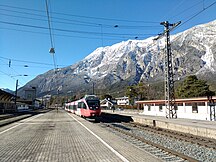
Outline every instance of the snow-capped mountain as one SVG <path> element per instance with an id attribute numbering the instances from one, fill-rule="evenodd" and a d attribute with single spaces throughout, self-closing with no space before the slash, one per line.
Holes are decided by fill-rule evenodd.
<path id="1" fill-rule="evenodd" d="M 163 80 L 164 75 L 165 38 L 155 41 L 154 42 L 153 37 L 143 40 L 130 40 L 118 43 L 111 46 L 103 47 L 98 48 L 81 61 L 71 66 L 60 69 L 56 73 L 52 70 L 38 76 L 23 87 L 27 87 L 33 85 L 37 85 L 37 90 L 38 94 L 43 94 L 60 91 L 65 92 L 83 90 L 91 86 L 93 82 L 97 84 L 97 88 L 101 89 L 106 88 L 116 83 L 117 84 L 125 81 L 129 84 L 137 83 L 141 80 L 150 81 Z M 175 79 L 184 77 L 190 74 L 202 75 L 206 77 L 206 79 L 214 77 L 210 76 L 216 74 L 216 21 L 214 21 L 209 23 L 197 26 L 178 34 L 171 36 L 171 46 L 173 57 L 173 64 Z"/>

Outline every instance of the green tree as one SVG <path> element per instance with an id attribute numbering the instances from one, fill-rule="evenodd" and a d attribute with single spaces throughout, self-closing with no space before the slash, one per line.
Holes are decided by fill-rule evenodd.
<path id="1" fill-rule="evenodd" d="M 144 100 L 148 99 L 149 85 L 145 84 L 142 82 L 141 82 L 137 84 L 136 89 L 136 90 L 138 94 L 138 99 L 140 100 Z"/>
<path id="2" fill-rule="evenodd" d="M 192 76 L 188 76 L 178 87 L 176 91 L 177 97 L 182 98 L 197 97 L 201 97 L 210 95 L 214 95 L 214 93 L 213 92 L 209 90 L 209 85 L 207 85 L 206 81 L 202 80 L 200 80 L 194 75 L 190 75 Z"/>
<path id="3" fill-rule="evenodd" d="M 126 92 L 126 94 L 129 98 L 130 103 L 133 105 L 134 104 L 134 100 L 138 94 L 137 95 L 136 88 L 135 86 L 128 86 Z"/>
<path id="4" fill-rule="evenodd" d="M 148 99 L 149 86 L 145 84 L 142 82 L 138 83 L 137 85 L 129 86 L 127 87 L 126 94 L 129 97 L 130 103 L 134 104 L 135 99 L 139 100 L 143 100 Z"/>

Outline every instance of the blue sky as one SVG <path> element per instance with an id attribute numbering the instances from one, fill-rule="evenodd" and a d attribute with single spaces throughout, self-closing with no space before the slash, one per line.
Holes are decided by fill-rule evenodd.
<path id="1" fill-rule="evenodd" d="M 98 47 L 105 46 L 109 46 L 116 43 L 130 39 L 144 39 L 158 34 L 163 31 L 163 26 L 160 25 L 160 22 L 165 21 L 172 23 L 182 21 L 182 25 L 170 34 L 174 34 L 185 30 L 196 25 L 209 22 L 216 19 L 216 0 L 61 0 L 47 0 L 49 4 L 49 9 L 51 21 L 52 33 L 52 37 L 54 41 L 55 55 L 56 63 L 58 67 L 63 67 L 71 65 L 83 59 Z M 52 56 L 49 52 L 51 45 L 46 10 L 46 0 L 1 0 L 0 5 L 0 88 L 8 88 L 15 91 L 15 83 L 17 78 L 19 81 L 19 88 L 36 76 L 54 68 Z M 194 19 L 193 16 L 200 12 Z M 215 4 L 208 8 L 211 4 Z"/>

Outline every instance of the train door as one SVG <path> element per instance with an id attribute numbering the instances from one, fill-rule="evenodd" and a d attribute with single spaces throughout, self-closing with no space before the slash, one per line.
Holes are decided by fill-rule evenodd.
<path id="1" fill-rule="evenodd" d="M 78 103 L 78 107 L 82 108 L 81 109 L 81 116 L 85 116 L 84 117 L 88 116 L 88 112 L 86 104 L 82 101 Z"/>
<path id="2" fill-rule="evenodd" d="M 81 107 L 81 102 L 78 102 L 77 107 L 77 109 L 75 113 L 80 116 L 82 116 L 81 111 L 82 105 Z"/>
<path id="3" fill-rule="evenodd" d="M 72 113 L 75 113 L 76 111 L 76 107 L 75 103 L 73 103 L 72 108 Z"/>

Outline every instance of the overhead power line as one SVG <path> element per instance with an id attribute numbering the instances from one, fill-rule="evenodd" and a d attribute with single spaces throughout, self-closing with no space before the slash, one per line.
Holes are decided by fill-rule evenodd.
<path id="1" fill-rule="evenodd" d="M 46 4 L 46 11 L 48 20 L 49 32 L 51 44 L 51 49 L 50 47 L 49 53 L 52 55 L 54 67 L 55 73 L 57 69 L 55 54 L 54 41 L 54 37 L 52 33 L 51 22 L 49 10 L 48 4 L 48 0 L 45 0 Z"/>
<path id="2" fill-rule="evenodd" d="M 101 35 L 101 33 L 97 32 L 82 31 L 74 30 L 67 29 L 55 28 L 51 28 L 54 30 L 62 32 L 76 33 L 83 34 L 99 35 Z M 4 21 L 0 21 L 0 23 L 11 25 L 18 26 L 20 26 L 32 28 L 42 29 L 46 30 L 50 28 L 48 28 L 43 26 L 29 25 L 30 24 L 17 23 Z M 140 36 L 145 35 L 149 36 L 156 35 L 155 33 L 153 34 L 149 33 L 151 34 L 142 34 L 144 33 L 137 34 L 133 34 L 123 33 L 125 34 L 117 33 L 103 33 L 103 35 L 108 35 L 123 36 L 136 36 L 134 35 L 138 36 L 136 35 Z"/>
<path id="3" fill-rule="evenodd" d="M 85 21 L 70 19 L 68 19 L 60 17 L 49 17 L 51 18 L 53 23 L 69 24 L 72 25 L 88 26 L 93 27 L 100 27 L 101 25 L 101 24 L 106 28 L 112 28 L 116 25 L 113 24 L 109 25 L 111 24 L 98 23 L 94 23 Z M 35 18 L 23 16 L 7 14 L 3 13 L 2 15 L 6 16 L 22 18 L 26 19 L 35 20 L 44 21 L 48 21 L 44 19 L 41 19 L 45 17 L 44 15 L 36 14 L 28 12 L 15 11 L 6 9 L 1 9 L 0 7 L 0 10 L 11 12 L 22 14 L 35 16 L 39 17 L 43 17 L 41 18 Z M 139 29 L 146 30 L 146 28 L 156 28 L 159 26 L 153 25 L 118 25 L 118 27 L 125 29 Z"/>
<path id="4" fill-rule="evenodd" d="M 192 16 L 190 16 L 190 17 L 186 19 L 181 21 L 182 23 L 175 28 L 176 29 L 184 25 L 185 24 L 199 15 L 203 12 L 216 4 L 216 1 L 212 3 L 206 7 L 205 8 L 203 3 L 203 6 L 202 10 L 199 11 Z M 204 3 L 203 2 L 203 1 L 199 2 L 195 5 L 202 3 L 200 2 Z M 187 9 L 185 10 L 187 10 L 191 8 L 193 7 L 191 7 Z"/>
<path id="5" fill-rule="evenodd" d="M 85 23 L 81 21 L 77 22 L 76 21 L 74 22 L 73 20 L 69 21 L 58 21 L 54 20 L 54 22 L 52 19 L 52 23 L 66 24 L 71 25 L 84 26 L 91 27 L 95 27 L 97 28 L 101 26 L 102 25 L 103 25 L 103 28 L 115 28 L 117 26 L 118 28 L 125 29 L 134 29 L 145 30 L 149 29 L 149 30 L 153 28 L 160 28 L 156 25 L 145 25 L 137 26 L 133 25 L 135 26 L 129 25 L 116 25 L 112 24 L 114 25 L 103 24 L 93 24 Z M 9 14 L 1 13 L 1 15 L 11 17 L 13 17 L 25 19 L 41 21 L 48 21 L 45 19 L 39 18 L 35 18 L 23 16 L 13 15 Z"/>
<path id="6" fill-rule="evenodd" d="M 79 15 L 64 13 L 56 12 L 52 12 L 53 14 L 67 16 L 75 17 L 80 18 L 93 19 L 98 20 L 113 21 L 125 22 L 134 23 L 142 23 L 153 24 L 157 24 L 160 22 L 151 21 L 135 20 L 118 19 L 113 18 L 109 18 L 95 17 L 87 16 Z M 31 9 L 22 7 L 18 7 L 6 5 L 0 5 L 0 6 L 9 8 L 18 9 L 30 11 L 32 12 L 32 11 L 44 13 L 44 11 L 42 10 Z"/>
<path id="7" fill-rule="evenodd" d="M 208 6 L 204 8 L 200 11 L 195 14 L 191 17 L 189 18 L 180 25 L 178 27 L 182 26 L 183 25 L 191 20 L 202 13 L 203 12 L 216 4 L 216 1 L 214 2 Z"/>
<path id="8" fill-rule="evenodd" d="M 0 58 L 7 60 L 11 60 L 13 63 L 13 61 L 27 63 L 40 65 L 51 66 L 54 64 L 47 63 L 37 62 L 24 60 L 20 60 L 16 59 L 8 58 L 0 56 Z M 70 66 L 68 65 L 57 65 L 60 66 Z"/>
<path id="9" fill-rule="evenodd" d="M 193 8 L 203 3 L 203 0 L 200 1 L 190 6 L 187 6 L 187 8 L 183 10 L 182 10 L 176 14 L 174 15 L 172 15 L 168 18 L 171 19 L 172 19 L 178 16 L 178 17 L 186 12 L 191 10 Z M 176 7 L 176 8 L 173 8 L 171 11 L 177 10 L 175 9 L 178 7 L 181 5 L 177 6 Z"/>
<path id="10" fill-rule="evenodd" d="M 53 34 L 54 36 L 67 37 L 77 38 L 90 39 L 99 39 L 97 40 L 101 39 L 101 37 L 89 36 L 82 36 L 63 34 Z M 0 27 L 0 29 L 12 30 L 14 31 L 25 32 L 35 34 L 49 35 L 49 33 L 45 32 L 39 32 L 27 30 L 20 29 L 8 28 Z M 115 40 L 130 39 L 134 39 L 135 38 L 131 36 L 131 38 L 130 37 L 118 36 L 103 36 L 103 39 L 106 40 Z M 146 37 L 140 36 L 138 37 L 141 39 Z"/>

